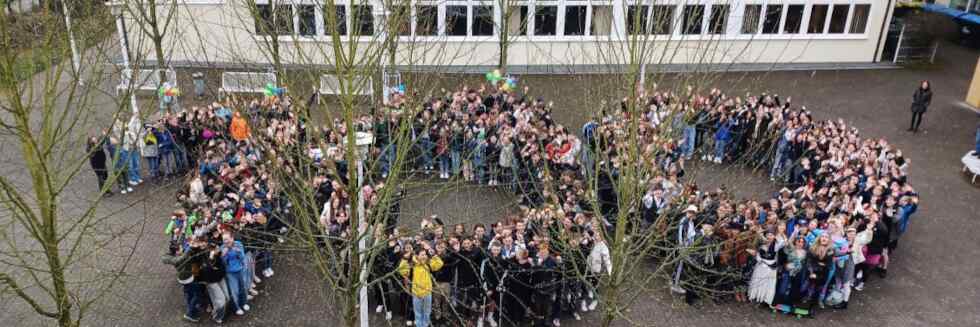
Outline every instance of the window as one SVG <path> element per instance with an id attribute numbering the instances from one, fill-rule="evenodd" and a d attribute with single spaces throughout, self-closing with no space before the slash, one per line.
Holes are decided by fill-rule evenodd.
<path id="1" fill-rule="evenodd" d="M 814 5 L 811 7 L 811 11 L 807 33 L 814 34 L 824 33 L 825 29 L 827 16 L 829 5 Z"/>
<path id="2" fill-rule="evenodd" d="M 299 5 L 296 7 L 298 16 L 298 27 L 299 35 L 304 36 L 313 36 L 317 34 L 316 21 L 315 6 L 311 5 Z"/>
<path id="3" fill-rule="evenodd" d="M 788 5 L 786 15 L 783 31 L 783 33 L 788 34 L 796 34 L 800 33 L 800 29 L 802 24 L 803 19 L 804 5 Z"/>
<path id="4" fill-rule="evenodd" d="M 713 5 L 711 9 L 711 13 L 709 21 L 709 28 L 708 33 L 713 34 L 725 34 L 726 32 L 727 18 L 729 14 L 730 8 L 728 5 Z"/>
<path id="5" fill-rule="evenodd" d="M 837 34 L 844 33 L 847 18 L 850 7 L 850 5 L 846 4 L 839 4 L 837 5 L 833 5 L 833 9 L 830 23 L 828 33 Z"/>
<path id="6" fill-rule="evenodd" d="M 282 5 L 276 6 L 267 4 L 265 5 L 255 5 L 255 22 L 256 34 L 263 35 L 288 35 L 293 33 L 293 15 L 291 6 L 287 5 Z"/>
<path id="7" fill-rule="evenodd" d="M 434 36 L 438 35 L 438 6 L 430 5 L 421 5 L 416 7 L 416 20 L 415 35 L 420 36 Z"/>
<path id="8" fill-rule="evenodd" d="M 782 14 L 783 5 L 770 5 L 766 6 L 765 19 L 764 17 L 762 33 L 765 34 L 775 34 L 779 32 L 779 27 L 780 21 Z"/>
<path id="9" fill-rule="evenodd" d="M 467 34 L 466 26 L 467 16 L 467 6 L 446 6 L 445 23 L 446 35 L 451 36 L 466 36 Z"/>
<path id="10" fill-rule="evenodd" d="M 701 34 L 703 27 L 703 20 L 705 8 L 705 5 L 686 5 L 683 12 L 683 34 Z"/>
<path id="11" fill-rule="evenodd" d="M 557 17 L 558 13 L 557 6 L 536 6 L 534 20 L 534 35 L 538 35 L 547 36 L 556 35 L 557 23 Z"/>
<path id="12" fill-rule="evenodd" d="M 494 15 L 492 6 L 473 6 L 472 36 L 492 36 L 494 33 Z"/>
<path id="13" fill-rule="evenodd" d="M 388 18 L 393 26 L 398 36 L 411 36 L 411 16 L 410 7 L 403 5 L 395 5 L 391 7 L 390 14 Z"/>
<path id="14" fill-rule="evenodd" d="M 355 5 L 352 10 L 354 15 L 352 17 L 354 20 L 352 26 L 354 26 L 359 36 L 370 36 L 374 34 L 374 20 L 372 6 L 368 5 Z"/>
<path id="15" fill-rule="evenodd" d="M 746 5 L 743 17 L 743 24 L 741 30 L 741 34 L 757 34 L 760 20 L 762 5 Z"/>
<path id="16" fill-rule="evenodd" d="M 510 6 L 508 10 L 502 14 L 502 19 L 506 19 L 507 30 L 508 36 L 527 35 L 528 13 L 528 7 L 523 5 L 518 6 Z M 510 16 L 508 17 L 503 17 L 504 16 Z"/>
<path id="17" fill-rule="evenodd" d="M 613 6 L 592 6 L 592 17 L 590 29 L 591 35 L 599 35 L 606 36 L 611 34 L 613 14 Z"/>
<path id="18" fill-rule="evenodd" d="M 564 31 L 564 35 L 585 35 L 587 11 L 587 6 L 582 5 L 580 6 L 566 6 L 565 9 Z"/>
<path id="19" fill-rule="evenodd" d="M 675 6 L 671 5 L 656 5 L 652 7 L 651 15 L 652 25 L 650 28 L 652 34 L 664 35 L 672 33 Z"/>
<path id="20" fill-rule="evenodd" d="M 870 10 L 871 4 L 858 4 L 860 5 L 855 5 L 849 33 L 854 34 L 864 34 L 867 26 Z"/>
<path id="21" fill-rule="evenodd" d="M 639 35 L 646 34 L 648 30 L 647 27 L 648 17 L 650 6 L 628 6 L 627 15 L 626 27 L 629 34 L 634 35 Z"/>

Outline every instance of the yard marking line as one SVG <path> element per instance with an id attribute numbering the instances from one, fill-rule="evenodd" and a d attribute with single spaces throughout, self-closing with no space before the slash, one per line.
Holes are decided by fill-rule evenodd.
<path id="1" fill-rule="evenodd" d="M 959 107 L 972 111 L 978 114 L 980 114 L 980 108 L 977 108 L 970 104 L 965 102 L 966 101 L 958 101 L 954 103 L 957 107 Z"/>

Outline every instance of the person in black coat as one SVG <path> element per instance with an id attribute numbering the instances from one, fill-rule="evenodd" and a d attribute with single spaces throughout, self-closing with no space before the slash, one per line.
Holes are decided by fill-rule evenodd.
<path id="1" fill-rule="evenodd" d="M 922 117 L 927 110 L 932 98 L 932 93 L 931 86 L 929 81 L 922 81 L 919 88 L 917 88 L 913 96 L 913 102 L 911 106 L 912 116 L 910 127 L 907 131 L 917 132 L 922 121 Z"/>
<path id="2" fill-rule="evenodd" d="M 104 185 L 108 177 L 108 173 L 106 163 L 107 157 L 103 145 L 103 140 L 101 140 L 97 137 L 94 136 L 89 138 L 87 146 L 87 150 L 89 154 L 89 159 L 90 165 L 97 176 L 98 185 L 100 192 L 104 187 Z M 112 193 L 111 188 L 104 193 L 111 196 Z"/>

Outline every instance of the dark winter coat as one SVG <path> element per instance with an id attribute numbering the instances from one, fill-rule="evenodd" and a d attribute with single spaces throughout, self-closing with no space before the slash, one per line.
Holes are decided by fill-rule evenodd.
<path id="1" fill-rule="evenodd" d="M 932 97 L 932 93 L 931 88 L 927 89 L 923 89 L 921 88 L 917 88 L 913 96 L 913 102 L 911 107 L 911 111 L 915 113 L 925 113 L 930 105 Z"/>

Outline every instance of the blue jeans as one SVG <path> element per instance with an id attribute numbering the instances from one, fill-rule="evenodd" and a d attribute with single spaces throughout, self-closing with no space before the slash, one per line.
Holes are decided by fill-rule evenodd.
<path id="1" fill-rule="evenodd" d="M 693 126 L 685 126 L 683 130 L 682 140 L 684 142 L 681 146 L 681 154 L 686 157 L 691 157 L 693 154 L 695 149 L 696 135 L 697 135 L 696 130 Z"/>
<path id="2" fill-rule="evenodd" d="M 162 174 L 170 174 L 176 171 L 176 164 L 174 159 L 175 151 L 171 150 L 165 150 L 161 149 L 159 156 L 159 168 Z"/>
<path id="3" fill-rule="evenodd" d="M 415 326 L 420 327 L 428 327 L 430 323 L 430 316 L 432 308 L 432 298 L 431 294 L 424 297 L 419 297 L 413 296 L 413 305 L 415 320 Z"/>
<path id="4" fill-rule="evenodd" d="M 716 158 L 719 160 L 723 160 L 725 155 L 725 151 L 729 141 L 727 140 L 720 139 L 716 139 L 715 142 L 715 149 L 714 153 Z"/>
<path id="5" fill-rule="evenodd" d="M 780 142 L 777 146 L 772 168 L 770 173 L 770 177 L 773 178 L 780 176 L 782 176 L 783 172 L 783 163 L 785 155 L 785 148 L 786 144 L 784 142 Z"/>
<path id="6" fill-rule="evenodd" d="M 183 290 L 186 308 L 186 315 L 191 318 L 195 319 L 199 319 L 199 307 L 201 306 L 204 295 L 204 285 L 196 282 L 182 285 L 183 286 Z"/>
<path id="7" fill-rule="evenodd" d="M 381 162 L 381 169 L 383 174 L 389 174 L 391 166 L 395 159 L 395 144 L 388 144 L 382 148 L 381 158 L 379 159 Z"/>
<path id="8" fill-rule="evenodd" d="M 149 172 L 151 177 L 159 177 L 160 173 L 160 156 L 153 156 L 149 157 L 146 157 L 149 167 Z"/>
<path id="9" fill-rule="evenodd" d="M 439 157 L 440 171 L 440 173 L 445 175 L 449 175 L 450 171 L 450 159 L 448 155 L 444 154 Z"/>
<path id="10" fill-rule="evenodd" d="M 975 142 L 975 154 L 980 155 L 980 128 L 978 128 L 976 133 Z"/>
<path id="11" fill-rule="evenodd" d="M 247 294 L 245 269 L 237 272 L 226 272 L 226 276 L 225 280 L 227 283 L 229 293 L 229 297 L 231 298 L 235 310 L 241 310 L 243 306 L 247 304 Z"/>
<path id="12" fill-rule="evenodd" d="M 486 172 L 485 174 L 486 169 L 484 163 L 482 159 L 478 160 L 474 159 L 472 164 L 473 168 L 474 178 L 478 184 L 482 184 L 485 182 Z"/>
<path id="13" fill-rule="evenodd" d="M 129 178 L 130 182 L 138 182 L 143 179 L 141 177 L 140 170 L 141 156 L 135 151 L 130 151 L 128 156 L 129 160 L 128 165 L 128 170 Z"/>
<path id="14" fill-rule="evenodd" d="M 452 172 L 453 175 L 457 175 L 460 174 L 461 164 L 461 155 L 459 151 L 452 150 L 450 154 L 451 154 Z"/>
<path id="15" fill-rule="evenodd" d="M 433 159 L 432 152 L 434 145 L 429 138 L 420 138 L 419 140 L 422 164 L 423 168 L 433 167 Z"/>
<path id="16" fill-rule="evenodd" d="M 258 272 L 272 267 L 272 255 L 271 251 L 267 250 L 260 250 L 256 252 L 256 262 L 255 271 Z"/>

